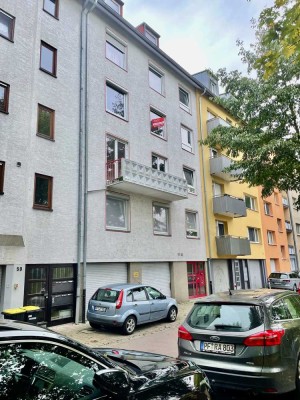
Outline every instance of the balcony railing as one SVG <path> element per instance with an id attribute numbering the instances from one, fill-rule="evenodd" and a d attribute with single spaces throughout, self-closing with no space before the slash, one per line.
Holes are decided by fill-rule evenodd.
<path id="1" fill-rule="evenodd" d="M 220 256 L 240 256 L 249 255 L 251 254 L 250 241 L 248 238 L 231 236 L 229 235 L 225 235 L 227 236 L 220 236 L 216 237 L 217 254 Z"/>
<path id="2" fill-rule="evenodd" d="M 235 176 L 242 172 L 240 171 L 242 170 L 224 171 L 224 170 L 232 165 L 233 161 L 230 158 L 223 155 L 219 155 L 221 156 L 210 158 L 210 174 L 220 178 L 226 181 L 232 181 L 237 180 L 237 176 Z"/>
<path id="3" fill-rule="evenodd" d="M 188 187 L 185 179 L 144 165 L 127 159 L 122 158 L 117 160 L 107 162 L 106 167 L 106 175 L 107 187 L 114 188 L 129 193 L 133 193 L 168 201 L 174 201 L 188 198 Z"/>
<path id="4" fill-rule="evenodd" d="M 283 207 L 287 208 L 288 207 L 289 207 L 288 199 L 284 197 L 282 197 L 282 201 Z"/>
<path id="5" fill-rule="evenodd" d="M 294 229 L 292 229 L 292 225 L 289 221 L 285 221 L 285 223 L 286 231 L 290 232 Z"/>
<path id="6" fill-rule="evenodd" d="M 209 119 L 207 122 L 207 134 L 209 135 L 211 131 L 215 128 L 219 126 L 230 127 L 231 125 L 226 121 L 221 118 L 217 117 L 215 118 Z"/>
<path id="7" fill-rule="evenodd" d="M 288 246 L 289 254 L 290 255 L 295 255 L 296 254 L 294 246 Z"/>
<path id="8" fill-rule="evenodd" d="M 215 214 L 218 214 L 230 217 L 245 217 L 247 212 L 246 211 L 246 207 L 245 202 L 243 199 L 235 197 L 226 194 L 222 196 L 213 197 L 213 210 Z"/>

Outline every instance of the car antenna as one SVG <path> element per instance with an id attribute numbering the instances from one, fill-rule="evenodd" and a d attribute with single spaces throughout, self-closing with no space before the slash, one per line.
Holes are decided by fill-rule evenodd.
<path id="1" fill-rule="evenodd" d="M 232 293 L 230 287 L 228 290 L 229 290 L 229 294 L 231 297 Z"/>

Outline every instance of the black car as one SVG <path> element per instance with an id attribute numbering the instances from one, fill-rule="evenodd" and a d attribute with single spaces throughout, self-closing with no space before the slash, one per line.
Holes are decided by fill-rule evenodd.
<path id="1" fill-rule="evenodd" d="M 211 400 L 209 382 L 202 370 L 192 362 L 175 359 L 164 355 L 116 349 L 91 349 L 61 335 L 38 326 L 9 320 L 1 320 L 0 325 L 0 399 L 19 400 L 70 400 L 113 399 L 144 400 L 148 399 L 157 400 Z"/>

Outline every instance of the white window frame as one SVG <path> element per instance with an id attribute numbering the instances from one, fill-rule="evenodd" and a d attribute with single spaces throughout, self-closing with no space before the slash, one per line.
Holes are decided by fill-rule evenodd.
<path id="1" fill-rule="evenodd" d="M 129 201 L 129 197 L 122 195 L 107 193 L 106 196 L 106 229 L 108 230 L 119 231 L 123 231 L 128 232 L 130 229 L 130 212 Z M 124 218 L 124 226 L 117 226 L 109 225 L 107 219 L 107 210 L 108 204 L 107 206 L 108 199 L 116 200 L 121 202 L 122 204 L 123 202 Z"/>
<path id="2" fill-rule="evenodd" d="M 222 221 L 216 220 L 216 236 L 219 237 L 226 236 L 227 232 L 227 226 L 226 222 Z M 224 234 L 225 235 L 220 235 L 219 226 L 223 226 Z"/>
<path id="3" fill-rule="evenodd" d="M 149 85 L 151 89 L 152 89 L 163 96 L 164 90 L 164 75 L 161 70 L 151 64 L 149 64 L 148 72 L 149 78 Z M 158 88 L 154 85 L 151 85 L 152 82 L 151 77 L 152 76 L 153 76 L 160 79 L 160 88 Z"/>
<path id="4" fill-rule="evenodd" d="M 146 28 L 145 29 L 145 37 L 153 43 L 153 44 L 158 45 L 158 38 Z"/>
<path id="5" fill-rule="evenodd" d="M 265 215 L 270 216 L 274 215 L 272 213 L 272 209 L 271 204 L 270 202 L 266 202 L 265 200 L 264 205 L 264 211 Z"/>
<path id="6" fill-rule="evenodd" d="M 110 81 L 106 81 L 106 111 L 111 114 L 116 116 L 124 120 L 128 120 L 128 92 L 123 88 L 115 84 Z M 124 97 L 124 116 L 121 115 L 109 109 L 108 100 L 108 88 L 109 88 L 123 95 Z"/>
<path id="7" fill-rule="evenodd" d="M 246 206 L 246 208 L 251 210 L 255 211 L 257 210 L 256 205 L 256 198 L 252 196 L 246 195 L 245 194 L 244 198 Z M 250 203 L 250 207 L 247 206 L 247 199 L 249 199 Z"/>
<path id="8" fill-rule="evenodd" d="M 300 235 L 300 224 L 298 223 L 296 223 L 296 234 L 299 235 Z"/>
<path id="9" fill-rule="evenodd" d="M 152 206 L 152 210 L 153 228 L 153 233 L 156 235 L 166 236 L 170 236 L 170 209 L 169 205 L 155 202 Z M 164 210 L 165 210 L 165 221 L 162 222 L 165 224 L 166 228 L 165 230 L 159 230 L 155 229 L 155 218 L 154 214 L 155 208 L 160 208 Z"/>
<path id="10" fill-rule="evenodd" d="M 152 168 L 158 171 L 166 173 L 168 172 L 168 162 L 167 158 L 165 158 L 155 153 L 152 153 L 151 160 L 151 164 Z M 156 157 L 158 162 L 157 161 L 157 166 L 159 165 L 159 161 L 163 161 L 164 162 L 165 170 L 166 171 L 162 171 L 158 168 L 153 168 L 153 157 Z"/>
<path id="11" fill-rule="evenodd" d="M 166 115 L 163 113 L 152 107 L 150 107 L 150 133 L 154 135 L 161 138 L 166 139 Z M 164 118 L 164 126 L 161 128 L 157 129 L 157 133 L 155 130 L 152 130 L 152 126 L 151 113 L 155 114 L 158 118 Z"/>
<path id="12" fill-rule="evenodd" d="M 105 47 L 106 58 L 112 62 L 116 65 L 125 70 L 126 70 L 127 64 L 127 45 L 124 41 L 117 37 L 114 33 L 109 30 L 106 30 L 106 49 Z M 118 63 L 118 57 L 114 59 L 114 57 L 110 57 L 110 55 L 108 49 L 108 45 L 110 45 L 112 50 L 116 50 L 118 53 L 116 54 L 121 54 L 122 56 L 122 63 Z"/>
<path id="13" fill-rule="evenodd" d="M 104 0 L 107 5 L 120 15 L 121 13 L 121 7 L 119 3 L 113 0 Z"/>
<path id="14" fill-rule="evenodd" d="M 190 210 L 186 210 L 186 220 L 186 237 L 189 238 L 199 238 L 199 229 L 198 216 L 198 212 Z M 193 215 L 194 219 L 195 226 L 193 227 L 189 224 L 188 215 Z"/>
<path id="15" fill-rule="evenodd" d="M 276 244 L 275 239 L 275 235 L 274 231 L 269 231 L 268 229 L 267 234 L 267 241 L 269 245 L 274 245 Z"/>
<path id="16" fill-rule="evenodd" d="M 217 95 L 217 84 L 214 80 L 210 79 L 210 88 L 212 93 L 216 95 Z"/>
<path id="17" fill-rule="evenodd" d="M 193 131 L 183 125 L 181 125 L 181 133 L 182 149 L 183 149 L 191 153 L 193 152 L 194 146 L 194 142 Z"/>
<path id="18" fill-rule="evenodd" d="M 179 86 L 179 104 L 182 109 L 188 112 L 190 112 L 191 109 L 190 106 L 191 99 L 190 92 L 189 92 L 185 89 Z M 180 92 L 185 93 L 183 94 L 187 95 L 187 105 L 186 103 L 181 101 L 180 98 Z"/>
<path id="19" fill-rule="evenodd" d="M 260 234 L 259 229 L 252 227 L 248 227 L 248 239 L 249 239 L 251 243 L 260 243 Z M 250 229 L 253 233 L 253 239 L 255 240 L 251 240 L 251 238 Z"/>
<path id="20" fill-rule="evenodd" d="M 195 170 L 192 169 L 184 166 L 183 169 L 183 174 L 184 178 L 187 182 L 188 189 L 188 193 L 190 193 L 195 194 L 196 190 L 195 185 Z M 186 173 L 184 172 L 190 173 L 191 178 L 192 182 L 192 184 L 189 184 L 187 179 L 186 178 Z"/>

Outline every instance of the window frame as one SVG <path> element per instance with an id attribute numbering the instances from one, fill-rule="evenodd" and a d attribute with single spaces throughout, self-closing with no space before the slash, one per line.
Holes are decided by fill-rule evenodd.
<path id="1" fill-rule="evenodd" d="M 105 100 L 105 104 L 106 112 L 119 118 L 125 121 L 128 121 L 128 92 L 123 88 L 119 86 L 108 80 L 106 82 L 106 87 L 105 85 L 106 91 L 105 96 L 106 96 Z M 109 88 L 123 95 L 124 102 L 123 103 L 124 112 L 124 116 L 121 115 L 108 108 L 108 88 Z"/>
<path id="2" fill-rule="evenodd" d="M 300 235 L 300 224 L 298 223 L 296 223 L 296 234 L 299 235 Z"/>
<path id="3" fill-rule="evenodd" d="M 183 167 L 183 174 L 184 178 L 187 182 L 188 189 L 188 193 L 193 194 L 197 193 L 196 192 L 195 179 L 195 170 L 191 168 L 184 166 Z M 193 185 L 188 184 L 188 182 L 186 178 L 185 171 L 190 172 L 191 174 Z"/>
<path id="4" fill-rule="evenodd" d="M 43 3 L 43 10 L 48 14 L 57 19 L 59 19 L 59 0 L 55 0 L 54 13 L 54 14 L 50 12 L 50 11 L 45 8 L 45 5 L 47 1 L 50 1 L 48 0 L 44 0 Z"/>
<path id="5" fill-rule="evenodd" d="M 193 131 L 184 125 L 181 125 L 180 127 L 181 139 L 181 145 L 182 149 L 188 151 L 189 153 L 193 153 L 194 151 L 194 138 Z M 188 142 L 188 138 L 190 135 L 190 139 L 191 143 Z M 185 139 L 185 133 L 186 134 L 187 142 Z"/>
<path id="6" fill-rule="evenodd" d="M 105 227 L 107 231 L 128 232 L 130 231 L 130 200 L 129 196 L 122 195 L 117 193 L 108 192 L 106 193 L 105 206 Z M 120 226 L 117 226 L 109 225 L 107 219 L 107 205 L 108 199 L 122 201 L 123 205 L 124 215 L 124 227 Z"/>
<path id="7" fill-rule="evenodd" d="M 155 136 L 165 140 L 167 139 L 166 124 L 166 115 L 160 111 L 159 111 L 153 107 L 150 106 L 150 133 Z M 152 123 L 153 119 L 151 119 L 151 113 L 156 115 L 158 119 L 159 118 L 163 118 L 164 120 L 164 125 L 162 128 L 162 135 L 155 133 L 155 130 L 152 130 Z M 159 130 L 158 128 L 157 131 Z"/>
<path id="8" fill-rule="evenodd" d="M 196 211 L 190 210 L 186 210 L 185 213 L 185 221 L 186 233 L 186 237 L 190 239 L 199 239 L 200 236 L 199 231 L 199 223 L 198 212 Z M 188 223 L 187 219 L 187 215 L 190 214 L 191 214 L 195 216 L 195 229 L 188 228 L 187 223 Z M 190 234 L 188 233 L 191 232 L 196 233 L 196 235 Z"/>
<path id="9" fill-rule="evenodd" d="M 5 162 L 0 160 L 0 195 L 3 195 L 4 193 L 4 184 L 5 168 Z"/>
<path id="10" fill-rule="evenodd" d="M 191 108 L 190 103 L 191 105 L 191 99 L 190 92 L 183 88 L 184 87 L 179 86 L 179 102 L 180 108 L 181 108 L 189 113 L 191 112 Z M 187 95 L 188 100 L 188 104 L 183 103 L 180 99 L 180 92 L 182 92 Z"/>
<path id="11" fill-rule="evenodd" d="M 124 70 L 127 70 L 127 45 L 123 40 L 118 37 L 111 31 L 107 29 L 106 31 L 105 52 L 106 59 L 107 59 L 120 68 Z M 122 54 L 122 57 L 123 65 L 121 65 L 112 58 L 114 57 L 109 57 L 108 46 L 107 47 L 108 43 L 112 47 L 110 48 L 117 50 L 118 53 Z"/>
<path id="12" fill-rule="evenodd" d="M 53 198 L 52 200 L 53 194 L 53 177 L 37 173 L 35 173 L 34 185 L 33 202 L 33 208 L 36 209 L 44 210 L 49 211 L 53 211 L 52 206 Z M 48 199 L 48 203 L 47 205 L 43 205 L 35 202 L 36 193 L 37 187 L 37 178 L 40 178 L 47 179 L 48 183 L 48 191 L 47 195 Z"/>
<path id="13" fill-rule="evenodd" d="M 276 239 L 275 232 L 270 230 L 267 230 L 267 241 L 268 245 L 276 245 Z M 271 238 L 271 242 L 270 240 Z"/>
<path id="14" fill-rule="evenodd" d="M 251 243 L 260 243 L 260 230 L 258 228 L 252 227 L 248 227 L 248 238 Z M 254 235 L 253 239 L 255 240 L 251 240 L 250 230 L 252 230 L 252 231 Z"/>
<path id="15" fill-rule="evenodd" d="M 38 104 L 37 124 L 37 136 L 50 140 L 54 140 L 55 128 L 55 110 L 54 110 L 39 103 Z M 50 130 L 49 135 L 45 135 L 45 134 L 39 132 L 39 121 L 40 111 L 43 110 L 49 113 L 50 115 Z"/>
<path id="16" fill-rule="evenodd" d="M 150 30 L 145 27 L 145 29 L 144 33 L 146 38 L 152 43 L 157 46 L 158 44 L 158 40 L 157 36 L 155 36 L 152 32 L 151 34 Z"/>
<path id="17" fill-rule="evenodd" d="M 114 11 L 120 15 L 122 10 L 121 6 L 117 1 L 113 0 L 104 0 L 105 4 L 106 4 Z M 117 6 L 118 10 L 113 7 L 116 6 Z"/>
<path id="18" fill-rule="evenodd" d="M 272 204 L 270 202 L 264 201 L 264 211 L 265 215 L 269 216 L 273 216 L 272 209 Z"/>
<path id="19" fill-rule="evenodd" d="M 252 196 L 245 194 L 244 197 L 245 204 L 247 209 L 254 211 L 257 211 L 256 202 L 256 198 Z M 249 199 L 250 203 L 249 205 L 250 207 L 247 206 L 247 199 Z"/>
<path id="20" fill-rule="evenodd" d="M 227 236 L 228 226 L 227 228 L 227 223 L 226 221 L 216 220 L 216 236 L 219 237 Z M 224 234 L 222 235 L 220 235 L 220 232 L 219 227 L 222 226 L 223 226 Z"/>
<path id="21" fill-rule="evenodd" d="M 151 64 L 149 64 L 148 71 L 148 77 L 149 87 L 153 90 L 161 95 L 164 95 L 164 75 L 162 71 L 153 65 Z M 151 83 L 151 79 L 150 77 L 152 73 L 152 76 L 155 76 L 160 78 L 160 90 L 157 90 L 157 89 L 154 84 L 152 87 Z"/>
<path id="22" fill-rule="evenodd" d="M 15 21 L 15 17 L 8 13 L 2 9 L 0 7 L 0 14 L 2 14 L 6 16 L 7 18 L 11 20 L 11 24 L 8 26 L 9 36 L 7 36 L 1 33 L 1 30 L 0 33 L 0 37 L 2 37 L 11 42 L 14 42 L 14 37 Z"/>
<path id="23" fill-rule="evenodd" d="M 10 85 L 4 82 L 0 81 L 0 87 L 3 87 L 4 89 L 4 104 L 3 108 L 4 109 L 0 108 L 0 112 L 6 114 L 10 113 L 9 112 L 9 101 Z"/>
<path id="24" fill-rule="evenodd" d="M 160 172 L 167 173 L 168 173 L 168 159 L 156 153 L 152 153 L 151 158 L 151 165 L 152 169 L 154 169 Z M 153 158 L 156 157 L 158 161 L 165 161 L 164 162 L 165 169 L 166 170 L 162 171 L 158 168 L 154 168 L 153 165 Z M 159 164 L 157 161 L 157 167 Z"/>
<path id="25" fill-rule="evenodd" d="M 153 202 L 152 207 L 152 213 L 153 229 L 153 233 L 154 235 L 163 236 L 171 236 L 170 225 L 170 207 L 168 204 L 156 202 Z M 166 210 L 166 222 L 165 220 L 166 229 L 165 231 L 161 231 L 155 230 L 155 224 L 154 211 L 155 207 L 159 207 L 165 210 Z"/>
<path id="26" fill-rule="evenodd" d="M 45 42 L 41 40 L 40 49 L 40 70 L 54 77 L 57 77 L 57 49 Z M 52 67 L 51 71 L 46 69 L 42 67 L 42 49 L 45 48 L 51 51 L 52 51 L 53 56 L 52 59 Z"/>

